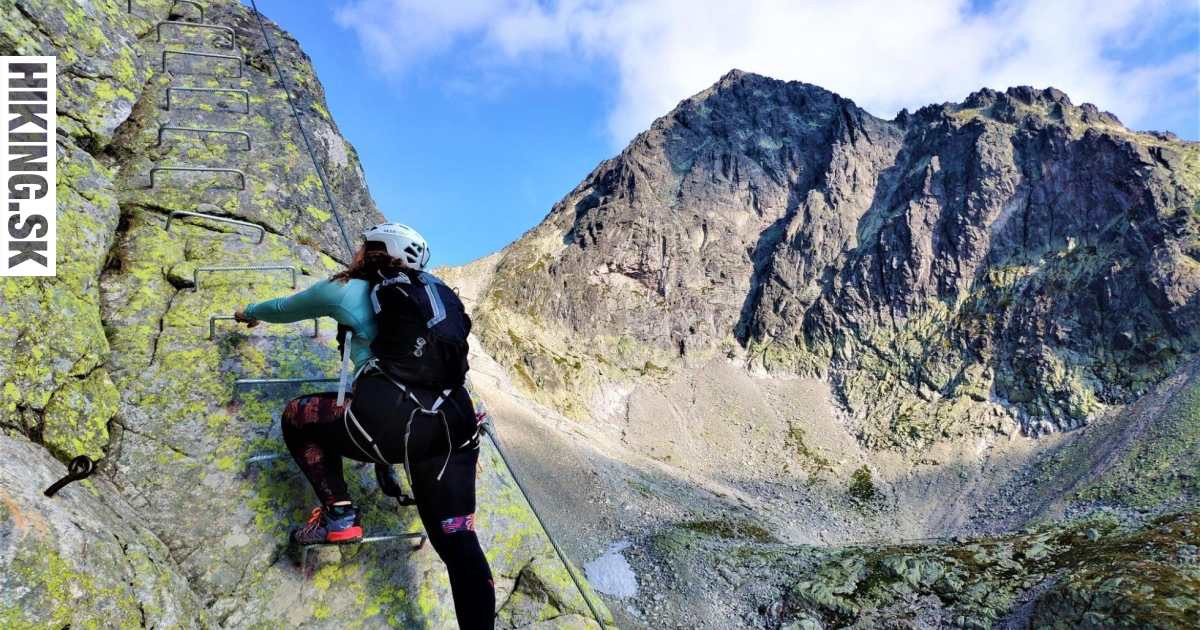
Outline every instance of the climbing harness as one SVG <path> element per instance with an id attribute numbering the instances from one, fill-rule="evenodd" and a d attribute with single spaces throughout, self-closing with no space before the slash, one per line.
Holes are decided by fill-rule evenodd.
<path id="1" fill-rule="evenodd" d="M 404 444 L 404 468 L 411 488 L 412 479 L 409 451 L 409 444 L 413 422 L 418 414 L 431 417 L 440 417 L 446 434 L 448 451 L 442 467 L 436 479 L 441 480 L 448 465 L 454 449 L 449 424 L 444 412 L 440 407 L 448 398 L 454 388 L 442 390 L 435 402 L 427 408 L 408 387 L 394 379 L 378 367 L 378 358 L 372 358 L 359 369 L 354 378 L 355 383 L 359 376 L 373 369 L 393 383 L 404 394 L 396 401 L 395 410 L 399 408 L 406 395 L 415 405 L 406 422 Z M 357 420 L 351 409 L 347 408 L 343 417 L 344 426 L 353 444 L 367 457 L 378 464 L 392 465 L 383 455 L 374 439 Z M 365 449 L 355 437 L 355 432 L 350 429 L 351 422 L 372 450 Z"/>
<path id="2" fill-rule="evenodd" d="M 63 488 L 70 483 L 87 478 L 95 471 L 95 464 L 91 458 L 85 455 L 75 457 L 71 460 L 68 466 L 68 474 L 53 484 L 43 492 L 46 497 L 52 497 Z"/>
<path id="3" fill-rule="evenodd" d="M 354 337 L 353 332 L 347 329 L 342 340 L 343 346 L 343 354 L 340 369 L 340 383 L 336 402 L 339 407 L 344 406 L 347 387 L 352 342 Z"/>

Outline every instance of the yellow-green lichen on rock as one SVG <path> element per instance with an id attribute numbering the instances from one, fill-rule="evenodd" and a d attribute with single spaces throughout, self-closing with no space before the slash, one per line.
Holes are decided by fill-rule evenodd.
<path id="1" fill-rule="evenodd" d="M 1200 516 L 1192 509 L 1138 523 L 1116 512 L 1099 512 L 1089 517 L 992 537 L 835 548 L 743 543 L 734 547 L 691 529 L 672 528 L 657 535 L 653 544 L 685 573 L 699 568 L 691 565 L 699 560 L 721 567 L 719 573 L 736 583 L 740 576 L 752 576 L 765 563 L 776 569 L 766 587 L 778 591 L 781 628 L 843 628 L 857 630 L 886 627 L 922 627 L 921 620 L 940 620 L 941 627 L 971 630 L 1016 627 L 1038 630 L 1064 630 L 1070 628 L 1111 628 L 1177 630 L 1194 627 L 1194 618 L 1200 611 L 1200 571 L 1197 567 L 1195 545 L 1200 534 Z"/>
<path id="2" fill-rule="evenodd" d="M 348 254 L 310 157 L 297 142 L 299 132 L 252 12 L 235 0 L 207 2 L 206 21 L 233 26 L 247 61 L 243 78 L 234 80 L 212 63 L 173 56 L 164 72 L 159 57 L 163 49 L 215 50 L 213 34 L 176 27 L 158 44 L 153 26 L 162 19 L 194 19 L 193 7 L 163 0 L 137 0 L 132 16 L 121 2 L 0 0 L 0 54 L 54 54 L 59 57 L 58 277 L 0 280 L 0 344 L 17 350 L 0 358 L 0 451 L 9 463 L 0 473 L 0 624 L 7 628 L 296 628 L 451 628 L 456 624 L 445 568 L 428 545 L 418 551 L 402 541 L 315 551 L 304 568 L 287 546 L 288 530 L 306 517 L 313 493 L 289 459 L 248 463 L 252 453 L 283 453 L 277 414 L 289 398 L 327 385 L 234 388 L 238 377 L 317 377 L 335 373 L 339 358 L 330 320 L 313 339 L 311 322 L 245 329 L 223 320 L 210 323 L 209 317 L 294 290 L 289 271 L 249 272 L 197 271 L 203 266 L 280 265 L 296 267 L 300 289 L 337 271 Z M 533 605 L 544 596 L 548 612 L 527 619 L 538 628 L 579 627 L 586 607 L 494 452 L 485 446 L 476 520 L 500 588 L 511 590 L 521 573 L 545 587 L 516 599 Z M 293 38 L 267 22 L 334 196 L 350 234 L 382 220 L 371 199 L 356 154 L 337 131 L 310 63 Z M 369 533 L 420 531 L 415 509 L 400 509 L 379 494 L 369 467 L 354 464 L 346 471 Z M 48 498 L 39 492 L 64 473 L 62 462 L 81 453 L 100 460 L 98 475 Z M 163 124 L 242 129 L 252 136 L 252 148 L 231 137 L 168 132 L 159 147 L 157 130 Z M 160 173 L 150 187 L 151 167 L 181 164 L 236 168 L 247 174 L 244 191 L 237 176 Z M 174 93 L 166 109 L 167 86 L 233 87 L 251 92 L 251 113 L 236 94 Z M 166 232 L 166 216 L 175 209 L 249 221 L 267 232 L 260 244 L 255 230 L 200 218 L 176 217 Z"/>
<path id="3" fill-rule="evenodd" d="M 201 604 L 176 569 L 168 549 L 150 533 L 127 517 L 132 508 L 105 479 L 70 484 L 51 500 L 40 491 L 67 471 L 44 450 L 24 439 L 0 436 L 0 452 L 8 461 L 22 464 L 0 467 L 0 593 L 0 627 L 15 630 L 53 628 L 118 629 L 156 627 L 200 630 L 214 627 Z"/>

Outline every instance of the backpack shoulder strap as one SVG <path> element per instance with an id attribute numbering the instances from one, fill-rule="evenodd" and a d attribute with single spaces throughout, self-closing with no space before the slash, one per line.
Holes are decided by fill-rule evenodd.
<path id="1" fill-rule="evenodd" d="M 393 276 L 387 276 L 383 272 L 379 272 L 382 280 L 373 284 L 371 292 L 371 300 L 374 312 L 378 315 L 381 311 L 381 306 L 378 299 L 378 292 L 380 288 L 396 285 L 411 285 L 412 283 L 407 274 L 402 272 L 398 272 Z M 407 296 L 408 294 L 402 287 L 396 287 Z"/>
<path id="2" fill-rule="evenodd" d="M 426 323 L 430 329 L 447 318 L 446 309 L 442 301 L 437 285 L 445 286 L 441 280 L 431 274 L 422 272 L 419 276 L 425 286 L 426 292 L 429 298 L 430 304 L 432 311 L 432 318 Z"/>

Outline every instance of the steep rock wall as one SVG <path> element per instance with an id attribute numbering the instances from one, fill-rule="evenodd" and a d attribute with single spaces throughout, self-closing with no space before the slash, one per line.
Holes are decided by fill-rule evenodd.
<path id="1" fill-rule="evenodd" d="M 161 0 L 138 0 L 131 15 L 124 2 L 1 0 L 0 54 L 56 54 L 59 59 L 58 199 L 59 271 L 57 278 L 19 278 L 0 281 L 0 343 L 17 351 L 0 358 L 0 460 L 0 585 L 0 624 L 7 628 L 77 627 L 82 628 L 449 628 L 455 625 L 445 570 L 430 547 L 415 551 L 401 541 L 314 552 L 304 568 L 286 544 L 288 530 L 305 516 L 312 495 L 289 460 L 248 463 L 251 452 L 283 453 L 276 420 L 283 402 L 305 390 L 296 387 L 234 391 L 234 378 L 326 376 L 338 363 L 331 322 L 314 341 L 310 324 L 233 331 L 222 321 L 209 341 L 209 317 L 292 290 L 288 272 L 201 273 L 196 287 L 196 268 L 208 265 L 295 265 L 303 287 L 339 268 L 347 253 L 253 13 L 234 0 L 205 2 L 205 21 L 234 28 L 236 48 L 219 32 L 166 25 L 160 44 L 154 27 L 162 20 L 197 20 L 195 7 Z M 482 458 L 478 523 L 497 581 L 502 627 L 587 627 L 586 607 L 491 447 Z M 382 219 L 368 192 L 356 155 L 328 114 L 320 84 L 298 43 L 269 21 L 267 27 L 350 234 Z M 379 496 L 368 467 L 348 471 L 370 534 L 420 529 L 414 509 L 401 509 Z M 60 463 L 79 453 L 101 460 L 98 474 L 48 499 L 39 492 L 65 472 Z M 166 214 L 173 210 L 197 211 L 252 222 L 266 233 L 260 245 L 253 230 L 204 220 L 179 219 L 165 232 Z M 246 181 L 225 173 L 159 173 L 151 187 L 149 169 L 167 165 L 228 167 L 243 170 Z M 238 93 L 174 93 L 166 103 L 170 85 L 248 90 L 250 112 Z M 244 56 L 241 77 L 234 62 L 167 54 L 172 49 Z M 251 142 L 237 136 L 160 131 L 163 125 L 245 131 Z"/>

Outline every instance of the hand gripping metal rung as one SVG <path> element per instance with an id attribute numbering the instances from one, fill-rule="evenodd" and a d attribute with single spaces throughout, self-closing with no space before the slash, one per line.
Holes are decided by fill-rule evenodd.
<path id="1" fill-rule="evenodd" d="M 166 72 L 167 54 L 190 56 L 209 58 L 233 60 L 238 62 L 238 71 L 237 78 L 242 78 L 244 59 L 239 56 L 179 50 L 162 50 L 162 71 Z"/>
<path id="2" fill-rule="evenodd" d="M 246 132 L 238 130 L 216 129 L 189 127 L 185 127 L 169 125 L 162 125 L 159 129 L 157 137 L 157 146 L 162 146 L 165 131 L 175 131 L 192 132 L 200 134 L 206 133 L 211 134 L 237 135 L 245 138 L 247 142 L 247 150 L 252 150 L 252 143 L 250 135 Z"/>
<path id="3" fill-rule="evenodd" d="M 230 173 L 238 175 L 240 179 L 240 185 L 239 190 L 245 190 L 246 178 L 244 171 L 234 168 L 212 167 L 195 167 L 173 166 L 155 166 L 150 171 L 150 187 L 154 189 L 155 183 L 155 173 L 162 171 L 189 172 L 219 172 Z"/>
<path id="4" fill-rule="evenodd" d="M 194 290 L 199 290 L 199 276 L 200 272 L 254 271 L 287 270 L 291 271 L 293 289 L 297 287 L 298 270 L 295 266 L 279 265 L 250 265 L 248 266 L 206 266 L 198 267 L 194 270 L 193 277 Z"/>
<path id="5" fill-rule="evenodd" d="M 194 6 L 199 10 L 201 22 L 204 22 L 204 7 L 197 2 L 190 0 L 175 0 L 171 7 L 171 11 L 172 13 L 177 5 L 186 4 Z"/>
<path id="6" fill-rule="evenodd" d="M 224 92 L 241 94 L 244 98 L 246 110 L 245 113 L 250 114 L 250 96 L 248 90 L 242 89 L 225 88 L 193 87 L 170 86 L 166 90 L 166 107 L 167 111 L 171 111 L 171 96 L 173 91 L 206 92 L 204 93 Z"/>
<path id="7" fill-rule="evenodd" d="M 221 222 L 247 227 L 259 231 L 258 239 L 253 244 L 261 244 L 265 238 L 266 229 L 262 226 L 244 221 L 196 212 L 186 211 L 171 211 L 168 216 L 165 226 L 165 230 L 169 233 L 173 219 L 177 216 L 189 216 L 201 218 L 212 221 Z"/>
<path id="8" fill-rule="evenodd" d="M 214 30 L 229 33 L 231 38 L 229 47 L 232 49 L 236 48 L 236 36 L 234 30 L 230 27 L 221 25 L 203 24 L 181 21 L 162 21 L 157 24 L 157 41 L 162 43 L 162 33 L 161 28 L 164 26 L 170 26 Z"/>
<path id="9" fill-rule="evenodd" d="M 214 340 L 215 336 L 216 321 L 221 320 L 235 320 L 236 318 L 231 315 L 214 315 L 209 318 L 209 341 Z M 319 318 L 313 318 L 313 337 L 319 337 L 320 332 L 319 327 Z"/>

